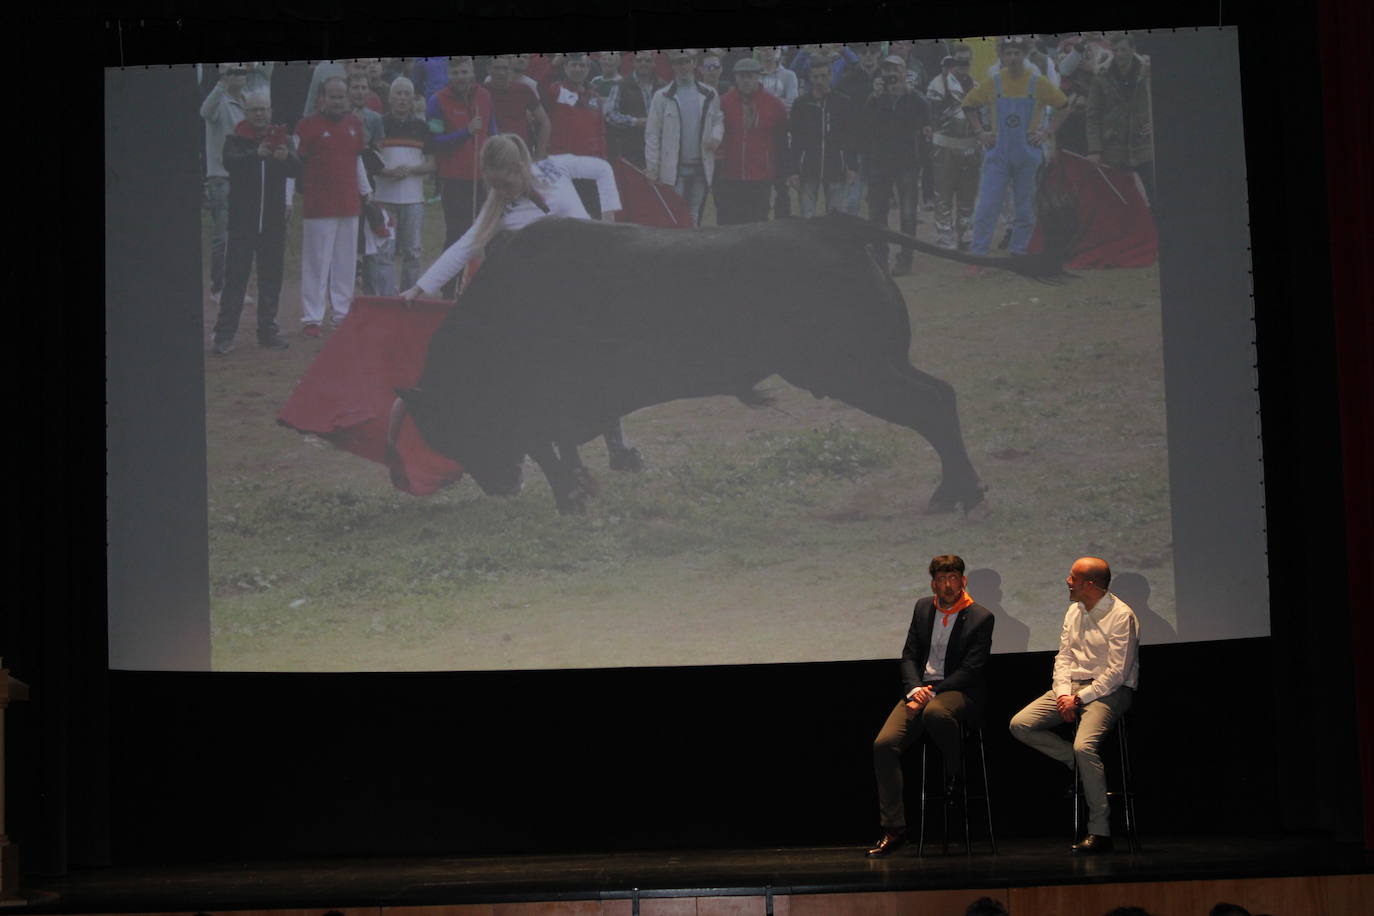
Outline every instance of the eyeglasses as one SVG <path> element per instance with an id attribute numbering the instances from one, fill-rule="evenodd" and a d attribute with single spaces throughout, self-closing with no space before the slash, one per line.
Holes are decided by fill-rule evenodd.
<path id="1" fill-rule="evenodd" d="M 718 64 L 703 64 L 701 69 L 708 70 L 720 70 L 722 65 Z"/>

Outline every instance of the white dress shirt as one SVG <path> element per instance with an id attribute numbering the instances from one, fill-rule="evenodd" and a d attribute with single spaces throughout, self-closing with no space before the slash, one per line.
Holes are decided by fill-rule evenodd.
<path id="1" fill-rule="evenodd" d="M 1138 621 L 1133 611 L 1125 602 L 1108 592 L 1088 612 L 1081 602 L 1074 602 L 1067 610 L 1061 632 L 1060 647 L 1055 659 L 1052 688 L 1056 696 L 1073 695 L 1072 682 L 1092 680 L 1076 694 L 1085 705 L 1109 694 L 1121 686 L 1136 688 L 1138 679 Z"/>
<path id="2" fill-rule="evenodd" d="M 931 683 L 943 680 L 946 675 L 945 668 L 945 659 L 951 633 L 959 614 L 949 615 L 949 626 L 943 624 L 944 615 L 937 602 L 933 608 L 933 626 L 928 657 L 922 676 L 923 680 Z"/>

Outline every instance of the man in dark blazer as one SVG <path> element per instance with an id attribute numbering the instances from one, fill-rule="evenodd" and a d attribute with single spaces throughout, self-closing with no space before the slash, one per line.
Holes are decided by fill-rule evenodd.
<path id="1" fill-rule="evenodd" d="M 991 651 L 994 618 L 989 610 L 973 602 L 966 590 L 965 563 L 958 555 L 935 556 L 929 565 L 933 595 L 916 602 L 900 665 L 905 693 L 894 707 L 873 744 L 883 837 L 866 854 L 871 857 L 883 857 L 906 842 L 901 753 L 927 730 L 943 756 L 949 792 L 961 761 L 960 721 L 980 722 L 986 694 L 983 669 Z"/>

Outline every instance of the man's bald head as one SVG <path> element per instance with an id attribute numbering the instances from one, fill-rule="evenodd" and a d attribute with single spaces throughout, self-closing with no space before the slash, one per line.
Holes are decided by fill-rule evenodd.
<path id="1" fill-rule="evenodd" d="M 1073 571 L 1081 575 L 1084 580 L 1105 591 L 1109 588 L 1111 577 L 1111 571 L 1108 563 L 1102 557 L 1081 557 L 1073 564 Z"/>
<path id="2" fill-rule="evenodd" d="M 1100 557 L 1082 557 L 1075 561 L 1064 583 L 1068 586 L 1069 599 L 1073 602 L 1081 602 L 1085 609 L 1091 610 L 1106 593 L 1111 577 L 1110 569 L 1106 561 Z"/>

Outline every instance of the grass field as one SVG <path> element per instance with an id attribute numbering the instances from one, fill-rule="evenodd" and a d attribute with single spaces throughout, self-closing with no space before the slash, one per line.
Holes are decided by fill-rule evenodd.
<path id="1" fill-rule="evenodd" d="M 1088 271 L 1063 286 L 1043 286 L 1001 271 L 966 280 L 958 264 L 918 255 L 913 275 L 898 280 L 912 316 L 912 363 L 955 385 L 968 449 L 989 491 L 986 518 L 922 514 L 939 474 L 934 452 L 917 434 L 770 379 L 775 407 L 752 409 L 725 398 L 673 402 L 628 416 L 624 429 L 649 462 L 642 474 L 609 472 L 599 440 L 583 451 L 604 492 L 583 516 L 559 517 L 541 473 L 528 462 L 525 493 L 514 499 L 488 498 L 468 479 L 429 499 L 393 491 L 384 468 L 274 424 L 275 414 L 324 341 L 299 335 L 299 225 L 290 232 L 280 321 L 292 349 L 274 353 L 254 346 L 250 305 L 234 353 L 206 359 L 211 595 L 214 667 L 223 670 L 414 670 L 704 664 L 896 657 L 914 599 L 930 590 L 925 565 L 934 553 L 957 552 L 972 565 L 972 594 L 997 612 L 996 651 L 1053 648 L 1066 601 L 1062 578 L 1076 555 L 1102 553 L 1117 571 L 1143 575 L 1154 611 L 1167 623 L 1173 619 L 1173 582 L 1157 270 Z M 442 217 L 437 203 L 426 212 L 426 259 L 442 247 Z M 933 239 L 929 213 L 923 210 L 919 236 Z M 1000 576 L 1000 594 L 977 591 Z M 207 338 L 216 307 L 206 298 Z"/>

